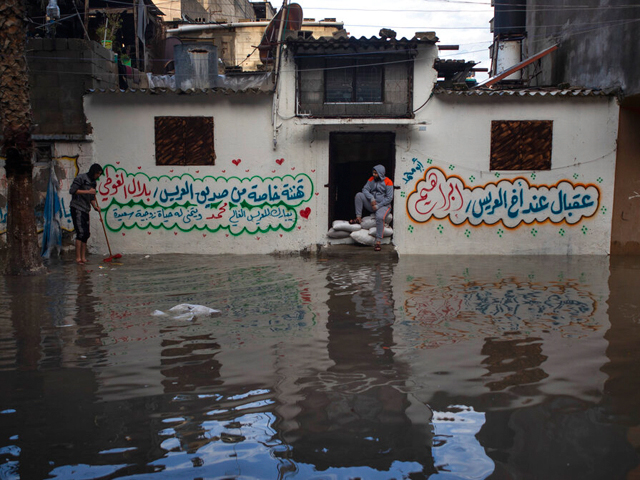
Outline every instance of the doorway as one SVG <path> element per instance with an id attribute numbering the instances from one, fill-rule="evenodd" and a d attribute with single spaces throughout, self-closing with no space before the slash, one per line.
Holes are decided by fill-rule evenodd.
<path id="1" fill-rule="evenodd" d="M 374 166 L 380 164 L 386 168 L 386 176 L 393 181 L 395 169 L 395 132 L 376 132 L 374 133 L 330 133 L 329 184 L 329 228 L 334 220 L 347 220 L 355 217 L 354 204 L 354 196 L 361 191 L 366 182 L 370 177 Z"/>

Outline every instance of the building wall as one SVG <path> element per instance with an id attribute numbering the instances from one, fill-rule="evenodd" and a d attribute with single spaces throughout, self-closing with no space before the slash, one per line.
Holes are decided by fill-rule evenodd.
<path id="1" fill-rule="evenodd" d="M 198 95 L 96 94 L 85 97 L 86 113 L 94 128 L 93 142 L 94 160 L 107 167 L 98 194 L 110 233 L 112 250 L 131 253 L 263 253 L 297 251 L 327 244 L 329 160 L 331 132 L 395 132 L 396 152 L 393 242 L 400 254 L 608 254 L 610 245 L 618 107 L 613 97 L 537 96 L 463 96 L 439 94 L 429 98 L 437 75 L 431 66 L 438 50 L 429 46 L 416 57 L 414 94 L 415 121 L 390 119 L 366 125 L 347 119 L 306 119 L 295 117 L 295 79 L 292 60 L 285 57 L 278 93 L 278 112 L 272 117 L 272 95 L 210 93 Z M 548 171 L 493 172 L 489 170 L 491 120 L 553 120 L 552 168 Z M 215 124 L 215 166 L 155 166 L 154 116 L 213 116 Z M 97 234 L 90 242 L 105 254 L 103 240 Z M 353 178 L 361 186 L 367 178 Z"/>
<path id="2" fill-rule="evenodd" d="M 555 85 L 566 82 L 572 85 L 593 88 L 621 87 L 627 95 L 640 94 L 640 60 L 638 52 L 637 5 L 630 4 L 622 8 L 612 8 L 605 3 L 597 0 L 563 2 L 563 6 L 572 8 L 555 9 L 547 8 L 548 3 L 543 0 L 529 0 L 527 4 L 527 49 L 525 56 L 530 56 L 557 42 L 561 48 L 542 60 L 542 70 L 533 80 L 533 85 Z"/>
<path id="3" fill-rule="evenodd" d="M 611 254 L 640 254 L 640 238 L 637 234 L 640 230 L 640 138 L 637 133 L 640 129 L 640 109 L 623 107 L 620 111 L 620 122 L 618 144 L 618 153 L 616 167 L 616 191 L 613 215 L 613 225 Z"/>
<path id="4" fill-rule="evenodd" d="M 245 72 L 265 69 L 260 59 L 259 53 L 256 48 L 260 44 L 266 29 L 268 22 L 247 22 L 240 25 L 227 28 L 218 27 L 211 29 L 205 28 L 195 31 L 189 31 L 175 34 L 184 41 L 213 42 L 218 48 L 219 55 L 227 66 L 233 66 L 240 65 Z M 320 22 L 305 22 L 302 28 L 306 31 L 310 31 L 315 38 L 325 36 L 332 37 L 333 32 L 337 31 L 341 25 L 331 21 L 326 24 Z"/>
<path id="5" fill-rule="evenodd" d="M 394 238 L 403 253 L 511 254 L 609 254 L 613 204 L 618 106 L 614 98 L 480 97 L 465 97 L 437 95 L 420 115 L 430 123 L 423 132 L 415 132 L 396 169 L 396 185 L 401 185 L 402 206 L 396 206 Z M 547 171 L 490 171 L 491 120 L 553 120 L 553 135 L 551 169 Z M 582 202 L 573 209 L 575 200 Z"/>

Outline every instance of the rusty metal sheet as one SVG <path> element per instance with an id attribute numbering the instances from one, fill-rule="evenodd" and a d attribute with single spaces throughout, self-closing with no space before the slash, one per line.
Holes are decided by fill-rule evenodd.
<path id="1" fill-rule="evenodd" d="M 551 170 L 552 131 L 553 127 L 553 121 L 492 121 L 491 128 L 491 149 L 490 166 L 491 170 Z"/>
<path id="2" fill-rule="evenodd" d="M 177 165 L 181 166 L 194 165 L 211 165 L 215 164 L 214 139 L 214 121 L 212 117 L 155 117 L 156 165 Z"/>

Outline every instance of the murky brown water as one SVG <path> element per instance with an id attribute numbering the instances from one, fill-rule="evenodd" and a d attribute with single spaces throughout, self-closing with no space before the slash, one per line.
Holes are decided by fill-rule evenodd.
<path id="1" fill-rule="evenodd" d="M 0 479 L 41 478 L 294 479 L 640 479 L 640 259 L 596 257 L 403 257 L 396 262 L 380 255 L 323 260 L 267 256 L 217 257 L 164 255 L 123 257 L 120 264 L 52 264 L 50 275 L 39 278 L 0 278 Z M 189 319 L 151 315 L 181 303 L 199 304 L 220 310 L 218 316 Z"/>

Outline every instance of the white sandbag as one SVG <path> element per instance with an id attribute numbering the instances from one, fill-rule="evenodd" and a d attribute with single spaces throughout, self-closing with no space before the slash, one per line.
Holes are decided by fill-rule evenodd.
<path id="1" fill-rule="evenodd" d="M 376 215 L 371 215 L 366 217 L 362 218 L 361 227 L 368 230 L 376 225 L 375 216 Z M 388 213 L 384 220 L 385 224 L 389 225 L 392 221 L 393 217 L 391 213 Z"/>
<path id="2" fill-rule="evenodd" d="M 208 307 L 200 305 L 188 304 L 180 304 L 173 307 L 168 310 L 174 313 L 189 313 L 194 315 L 203 316 L 211 316 L 214 314 L 221 312 L 218 310 L 212 309 Z"/>
<path id="3" fill-rule="evenodd" d="M 376 223 L 375 216 L 372 215 L 362 218 L 361 226 L 362 228 L 367 230 L 374 226 L 375 226 Z"/>
<path id="4" fill-rule="evenodd" d="M 385 226 L 383 230 L 383 238 L 386 237 L 391 237 L 393 234 L 393 230 L 391 227 Z M 369 235 L 376 236 L 376 227 L 373 227 L 368 230 Z"/>
<path id="5" fill-rule="evenodd" d="M 342 230 L 336 230 L 332 228 L 328 231 L 327 235 L 329 238 L 336 239 L 348 238 L 350 236 L 350 232 Z"/>
<path id="6" fill-rule="evenodd" d="M 376 240 L 374 236 L 371 236 L 367 230 L 361 230 L 352 232 L 350 236 L 357 242 L 361 244 L 373 246 Z"/>
<path id="7" fill-rule="evenodd" d="M 360 230 L 362 228 L 360 224 L 351 224 L 347 221 L 341 220 L 337 220 L 332 223 L 332 228 L 337 231 L 343 231 L 352 232 Z"/>

